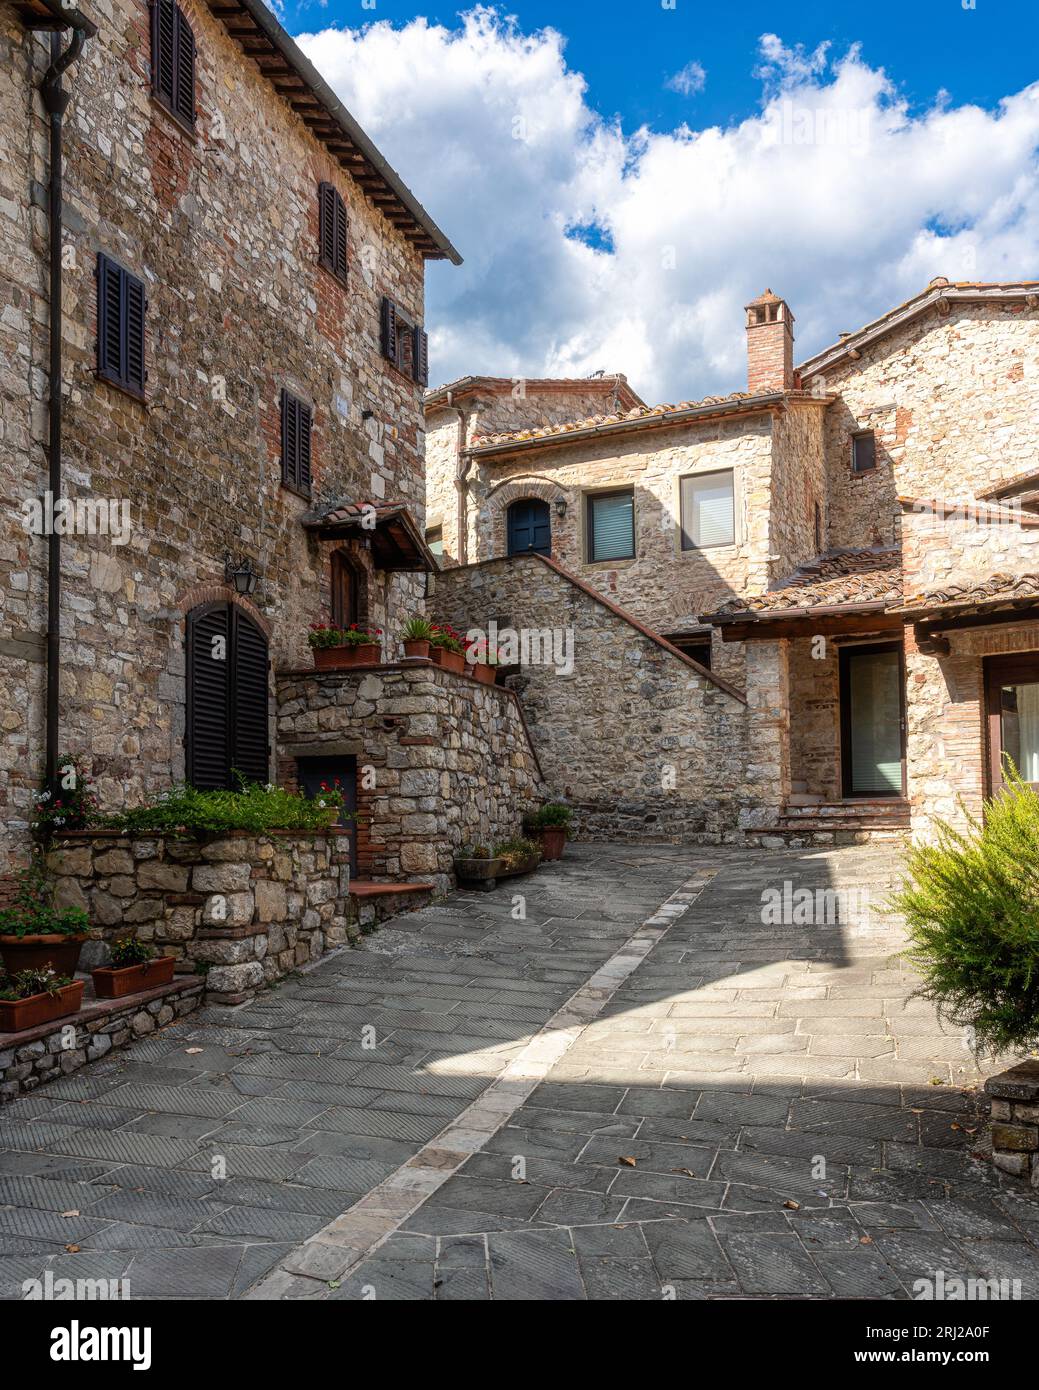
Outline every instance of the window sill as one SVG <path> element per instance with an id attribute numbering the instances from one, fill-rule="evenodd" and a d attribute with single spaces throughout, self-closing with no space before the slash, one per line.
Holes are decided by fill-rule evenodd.
<path id="1" fill-rule="evenodd" d="M 297 488 L 288 483 L 280 479 L 280 489 L 289 493 L 303 501 L 311 503 L 313 499 L 313 491 L 307 492 Z"/>
<path id="2" fill-rule="evenodd" d="M 188 124 L 176 113 L 152 90 L 150 96 L 153 108 L 162 113 L 163 117 L 169 122 L 177 133 L 186 140 L 193 144 L 198 144 L 200 139 L 197 128 L 197 124 Z"/>
<path id="3" fill-rule="evenodd" d="M 147 408 L 149 404 L 148 398 L 145 392 L 110 376 L 103 372 L 95 369 L 94 374 L 96 381 L 125 395 Z"/>
<path id="4" fill-rule="evenodd" d="M 319 258 L 318 263 L 319 268 L 335 281 L 341 288 L 346 289 L 349 287 L 348 282 L 348 272 L 341 273 L 332 268 L 329 264 Z"/>
<path id="5" fill-rule="evenodd" d="M 741 545 L 736 541 L 732 541 L 705 546 L 678 547 L 678 553 L 682 558 L 691 557 L 706 553 L 729 552 L 737 552 Z"/>
<path id="6" fill-rule="evenodd" d="M 631 566 L 638 560 L 636 554 L 607 560 L 596 560 L 586 559 L 583 563 L 583 569 L 599 571 L 614 568 L 626 568 Z"/>

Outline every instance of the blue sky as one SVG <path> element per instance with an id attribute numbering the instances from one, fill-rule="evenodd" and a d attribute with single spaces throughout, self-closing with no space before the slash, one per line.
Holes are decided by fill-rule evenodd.
<path id="1" fill-rule="evenodd" d="M 802 357 L 923 287 L 934 273 L 961 279 L 1039 278 L 1039 197 L 1036 186 L 1039 115 L 1039 70 L 1029 51 L 1036 7 L 1011 0 L 906 0 L 837 5 L 677 0 L 673 10 L 653 0 L 592 0 L 582 5 L 529 0 L 477 11 L 404 0 L 378 0 L 375 10 L 331 0 L 281 8 L 281 18 L 465 255 L 464 268 L 430 267 L 427 310 L 433 374 L 439 381 L 470 372 L 520 373 L 622 370 L 648 398 L 679 399 L 742 386 L 742 304 L 769 284 L 794 307 Z"/>

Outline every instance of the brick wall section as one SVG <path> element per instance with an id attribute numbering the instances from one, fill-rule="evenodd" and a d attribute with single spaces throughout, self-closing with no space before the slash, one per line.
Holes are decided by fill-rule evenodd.
<path id="1" fill-rule="evenodd" d="M 406 502 L 422 524 L 423 509 L 421 391 L 382 359 L 379 346 L 380 298 L 387 293 L 421 321 L 424 271 L 418 254 L 311 135 L 204 4 L 183 0 L 197 43 L 198 131 L 187 135 L 150 96 L 146 0 L 115 0 L 93 16 L 101 26 L 75 70 L 66 129 L 65 337 L 66 471 L 71 495 L 128 500 L 133 531 L 129 544 L 115 547 L 105 535 L 69 536 L 64 545 L 62 744 L 92 764 L 102 802 L 111 808 L 155 794 L 183 772 L 183 614 L 188 592 L 222 582 L 224 551 L 250 555 L 262 577 L 254 604 L 272 628 L 272 657 L 281 664 L 306 658 L 305 629 L 328 615 L 328 547 L 306 537 L 299 523 L 308 503 L 281 487 L 277 414 L 282 385 L 314 405 L 314 500 L 390 498 Z M 3 221 L 0 383 L 5 431 L 0 456 L 0 493 L 6 516 L 44 488 L 46 421 L 45 179 L 45 120 L 35 88 L 47 65 L 47 35 L 29 36 L 5 12 L 0 30 L 0 117 L 12 135 L 0 155 L 0 217 Z M 9 518 L 0 537 L 0 648 L 8 697 L 0 762 L 0 869 L 25 855 L 29 792 L 41 777 L 45 540 L 28 538 Z M 142 278 L 147 286 L 147 399 L 144 404 L 95 377 L 96 294 L 93 266 L 102 250 Z M 346 200 L 349 222 L 349 281 L 346 287 L 317 264 L 317 186 L 331 179 Z M 421 587 L 413 577 L 371 574 L 368 618 L 394 632 L 403 612 L 421 608 Z"/>
<path id="2" fill-rule="evenodd" d="M 747 805 L 745 708 L 742 702 L 537 557 L 516 557 L 448 571 L 437 578 L 430 611 L 464 631 L 474 626 L 485 630 L 493 618 L 500 628 L 573 629 L 575 666 L 571 675 L 558 674 L 553 666 L 527 664 L 510 682 L 518 692 L 549 789 L 575 805 L 577 833 L 587 838 L 644 841 L 726 841 L 734 839 L 741 810 Z"/>
<path id="3" fill-rule="evenodd" d="M 541 774 L 515 694 L 418 661 L 340 672 L 285 671 L 278 676 L 278 774 L 285 785 L 294 782 L 298 757 L 355 755 L 358 769 L 357 871 L 360 878 L 431 881 L 442 891 L 450 887 L 454 853 L 462 844 L 499 841 L 519 835 L 522 815 L 544 799 Z"/>
<path id="4" fill-rule="evenodd" d="M 747 349 L 748 363 L 747 388 L 751 393 L 789 389 L 793 384 L 793 338 L 790 324 L 785 320 L 760 324 L 747 324 Z M 787 312 L 783 305 L 781 312 Z"/>
<path id="5" fill-rule="evenodd" d="M 178 959 L 178 972 L 207 971 L 207 996 L 218 1003 L 239 1003 L 292 970 L 355 937 L 348 897 L 349 859 L 345 838 L 337 832 L 308 835 L 286 832 L 253 835 L 241 832 L 203 842 L 189 838 L 128 836 L 94 831 L 74 833 L 53 845 L 46 863 L 55 877 L 56 902 L 86 908 L 99 943 L 130 932 Z M 80 968 L 99 963 L 104 950 L 88 942 Z"/>

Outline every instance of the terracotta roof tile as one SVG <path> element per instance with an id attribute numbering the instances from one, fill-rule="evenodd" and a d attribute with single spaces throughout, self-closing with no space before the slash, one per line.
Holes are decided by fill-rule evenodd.
<path id="1" fill-rule="evenodd" d="M 1007 574 L 998 573 L 983 579 L 947 583 L 943 588 L 924 591 L 906 597 L 902 606 L 895 611 L 909 614 L 947 608 L 999 603 L 1039 597 L 1039 573 Z"/>
<path id="2" fill-rule="evenodd" d="M 901 553 L 898 549 L 843 549 L 827 553 L 800 567 L 767 592 L 746 597 L 734 597 L 719 607 L 717 615 L 727 617 L 747 613 L 781 614 L 790 610 L 867 603 L 899 604 L 902 599 Z"/>

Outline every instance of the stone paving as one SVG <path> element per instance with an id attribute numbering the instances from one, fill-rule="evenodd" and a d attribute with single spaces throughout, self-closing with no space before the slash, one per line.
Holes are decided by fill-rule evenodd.
<path id="1" fill-rule="evenodd" d="M 993 1169 L 984 1155 L 978 1072 L 961 1038 L 942 1031 L 900 959 L 899 923 L 875 910 L 892 876 L 891 850 L 789 852 L 573 845 L 564 861 L 490 894 L 463 894 L 387 924 L 358 950 L 342 952 L 238 1010 L 213 1008 L 0 1111 L 0 1293 L 17 1298 L 29 1278 L 128 1279 L 133 1298 L 574 1299 L 914 1297 L 918 1279 L 1019 1279 L 1021 1298 L 1039 1297 L 1039 1193 Z M 869 889 L 874 899 L 868 924 L 763 925 L 762 890 L 796 887 Z M 513 918 L 515 892 L 525 897 L 526 920 Z"/>

